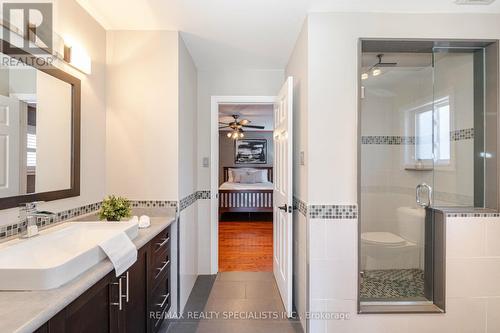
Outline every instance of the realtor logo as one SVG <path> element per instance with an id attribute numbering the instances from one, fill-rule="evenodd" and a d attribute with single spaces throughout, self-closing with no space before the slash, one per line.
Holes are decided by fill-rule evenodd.
<path id="1" fill-rule="evenodd" d="M 53 45 L 53 7 L 52 3 L 17 3 L 7 2 L 2 4 L 4 27 L 3 33 L 4 39 L 11 45 L 5 45 L 11 52 L 17 49 L 21 49 L 32 54 L 50 53 Z"/>

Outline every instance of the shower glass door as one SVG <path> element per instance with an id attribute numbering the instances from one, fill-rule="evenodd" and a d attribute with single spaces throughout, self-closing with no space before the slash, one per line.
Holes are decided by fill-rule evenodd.
<path id="1" fill-rule="evenodd" d="M 380 61 L 379 53 L 363 53 L 362 85 L 365 93 L 361 103 L 361 180 L 360 217 L 361 221 L 360 250 L 360 281 L 359 290 L 361 303 L 413 303 L 432 301 L 432 256 L 425 256 L 431 251 L 433 214 L 430 208 L 433 203 L 434 173 L 436 161 L 440 162 L 450 158 L 449 139 L 449 129 L 450 110 L 445 99 L 436 100 L 433 86 L 434 76 L 432 52 L 422 53 L 385 53 Z M 445 148 L 440 145 L 448 143 Z"/>
<path id="2" fill-rule="evenodd" d="M 445 308 L 445 214 L 482 211 L 489 212 L 498 210 L 497 166 L 498 136 L 498 43 L 489 41 L 426 41 L 362 40 L 361 84 L 362 88 L 359 118 L 360 133 L 359 230 L 359 312 L 442 312 Z"/>

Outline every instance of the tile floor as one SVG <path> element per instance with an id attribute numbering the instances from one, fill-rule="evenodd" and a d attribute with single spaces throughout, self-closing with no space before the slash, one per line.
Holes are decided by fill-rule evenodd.
<path id="1" fill-rule="evenodd" d="M 162 328 L 161 333 L 272 333 L 276 332 L 285 333 L 299 333 L 303 332 L 299 321 L 294 319 L 290 320 L 282 317 L 284 310 L 272 272 L 223 272 L 215 276 L 199 276 L 186 305 L 184 317 L 171 323 L 168 328 Z M 202 314 L 206 317 L 201 319 L 194 318 L 193 314 Z"/>

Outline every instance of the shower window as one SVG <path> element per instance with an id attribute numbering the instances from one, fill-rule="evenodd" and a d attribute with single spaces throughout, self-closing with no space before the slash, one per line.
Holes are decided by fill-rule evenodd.
<path id="1" fill-rule="evenodd" d="M 359 126 L 361 135 L 359 151 L 359 313 L 388 312 L 443 312 L 445 305 L 445 226 L 442 212 L 445 207 L 484 208 L 497 208 L 497 183 L 486 179 L 497 179 L 495 155 L 497 146 L 496 125 L 497 105 L 486 101 L 497 101 L 496 76 L 487 77 L 488 73 L 498 73 L 498 44 L 489 42 L 474 43 L 446 41 L 390 41 L 362 40 L 360 79 L 364 94 L 360 102 Z"/>
<path id="2" fill-rule="evenodd" d="M 415 146 L 415 160 L 429 163 L 433 162 L 442 165 L 449 165 L 451 157 L 450 130 L 450 113 L 449 96 L 433 103 L 429 103 L 415 112 L 415 131 L 418 141 Z M 433 133 L 436 136 L 433 138 Z"/>

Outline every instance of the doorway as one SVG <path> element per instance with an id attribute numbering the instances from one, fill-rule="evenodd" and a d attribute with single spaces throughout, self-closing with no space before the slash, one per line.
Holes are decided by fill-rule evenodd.
<path id="1" fill-rule="evenodd" d="M 292 192 L 293 186 L 292 182 L 293 103 L 293 78 L 289 76 L 276 96 L 212 96 L 211 119 L 210 190 L 211 190 L 210 263 L 212 274 L 217 274 L 219 270 L 219 212 L 231 207 L 231 212 L 247 212 L 249 208 L 254 209 L 253 213 L 261 213 L 272 212 L 273 216 L 272 255 L 272 273 L 285 308 L 286 316 L 290 318 L 293 314 L 292 303 L 292 261 L 292 248 L 293 244 L 292 223 L 293 203 Z M 219 123 L 219 106 L 224 105 L 243 105 L 273 105 L 273 148 L 276 153 L 272 167 L 260 166 L 249 172 L 233 166 L 233 172 L 229 172 L 231 168 L 222 169 L 222 178 L 225 182 L 240 177 L 260 179 L 260 183 L 268 183 L 272 188 L 253 191 L 247 191 L 242 197 L 230 192 L 223 198 L 220 188 L 219 147 L 220 128 Z M 263 142 L 248 142 L 238 144 L 235 139 L 235 162 L 261 162 L 265 161 Z M 239 123 L 240 116 L 235 117 L 231 115 L 232 121 L 223 123 L 231 133 L 226 133 L 226 138 L 241 139 L 246 136 L 240 130 L 250 123 Z"/>
<path id="2" fill-rule="evenodd" d="M 225 103 L 218 106 L 219 148 L 218 228 L 219 249 L 218 260 L 219 272 L 273 272 L 273 172 L 274 150 L 273 134 L 274 120 L 274 105 L 270 103 L 233 104 Z"/>

